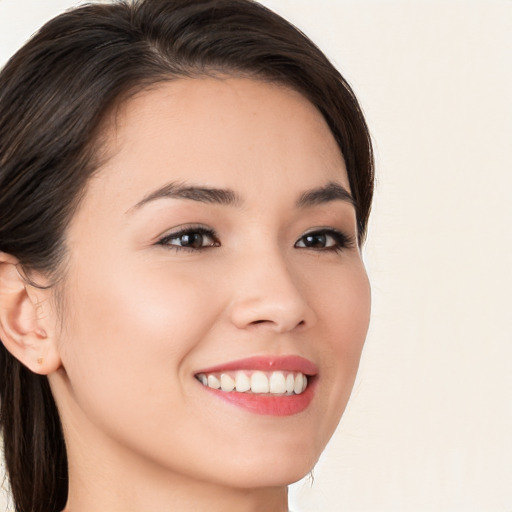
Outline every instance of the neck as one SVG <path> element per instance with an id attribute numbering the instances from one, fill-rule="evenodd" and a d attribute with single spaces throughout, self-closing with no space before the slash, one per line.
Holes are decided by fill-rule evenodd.
<path id="1" fill-rule="evenodd" d="M 182 512 L 205 510 L 212 512 L 286 512 L 288 508 L 286 484 L 273 487 L 260 487 L 253 485 L 245 487 L 233 487 L 225 484 L 232 476 L 226 475 L 217 482 L 211 482 L 176 473 L 169 469 L 153 463 L 120 447 L 113 447 L 111 443 L 96 437 L 93 442 L 82 443 L 68 437 L 69 498 L 65 512 L 94 512 L 98 510 L 107 510 L 111 512 L 169 512 L 178 510 Z M 219 474 L 222 475 L 222 461 L 219 461 Z"/>
<path id="2" fill-rule="evenodd" d="M 51 382 L 53 391 L 59 396 L 58 403 L 66 444 L 69 480 L 68 502 L 64 512 L 95 512 L 102 509 L 111 512 L 159 512 L 207 510 L 211 512 L 287 512 L 287 485 L 290 481 L 288 471 L 272 472 L 272 457 L 266 465 L 251 466 L 252 460 L 237 456 L 239 446 L 234 445 L 228 454 L 217 451 L 213 464 L 211 453 L 204 453 L 204 462 L 187 458 L 188 453 L 177 441 L 174 446 L 164 446 L 151 440 L 146 444 L 133 436 L 123 436 L 123 427 L 119 425 L 119 431 L 113 431 L 97 424 L 90 415 L 85 415 L 74 399 L 72 391 L 68 389 L 67 380 L 55 375 Z"/>
<path id="3" fill-rule="evenodd" d="M 239 490 L 221 487 L 199 482 L 195 485 L 177 485 L 175 480 L 165 486 L 158 486 L 146 479 L 141 479 L 127 491 L 126 485 L 118 486 L 104 486 L 90 485 L 78 488 L 72 484 L 78 480 L 71 480 L 69 501 L 64 512 L 93 512 L 97 510 L 108 510 L 112 512 L 167 512 L 176 511 L 185 512 L 201 510 L 207 510 L 211 512 L 260 512 L 264 510 L 268 512 L 284 512 L 288 510 L 286 488 L 253 489 Z"/>

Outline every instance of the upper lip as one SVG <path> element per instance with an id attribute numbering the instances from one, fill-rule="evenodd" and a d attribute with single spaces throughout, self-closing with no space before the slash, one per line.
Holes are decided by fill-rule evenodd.
<path id="1" fill-rule="evenodd" d="M 218 373 L 224 371 L 249 370 L 272 371 L 281 371 L 300 372 L 306 375 L 312 376 L 318 374 L 318 368 L 316 364 L 303 357 L 295 355 L 288 355 L 284 356 L 256 356 L 228 362 L 200 370 L 196 374 Z"/>

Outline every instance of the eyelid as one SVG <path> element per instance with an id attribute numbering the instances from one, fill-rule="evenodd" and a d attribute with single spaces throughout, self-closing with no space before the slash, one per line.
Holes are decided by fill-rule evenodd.
<path id="1" fill-rule="evenodd" d="M 355 236 L 347 233 L 339 229 L 331 227 L 319 227 L 317 228 L 313 228 L 303 233 L 295 243 L 295 247 L 302 249 L 308 249 L 316 251 L 333 251 L 340 252 L 344 250 L 353 248 L 357 245 Z M 333 237 L 337 245 L 320 248 L 316 248 L 304 246 L 304 247 L 297 246 L 298 243 L 306 237 L 313 235 L 325 235 Z"/>
<path id="2" fill-rule="evenodd" d="M 221 246 L 216 230 L 212 228 L 199 224 L 190 224 L 178 226 L 158 237 L 155 244 L 170 249 L 194 252 Z M 339 229 L 332 227 L 316 227 L 308 230 L 301 235 L 293 246 L 300 249 L 307 249 L 315 251 L 334 251 L 339 252 L 356 246 L 356 239 L 354 235 L 350 235 Z M 204 246 L 196 247 L 169 243 L 172 239 L 177 239 L 186 234 L 200 234 L 211 239 L 212 243 Z M 303 241 L 306 236 L 321 235 L 328 236 L 334 239 L 334 244 L 323 247 L 310 247 L 306 245 L 298 245 Z"/>
<path id="3" fill-rule="evenodd" d="M 220 246 L 219 240 L 215 230 L 212 228 L 197 224 L 191 224 L 187 225 L 182 225 L 165 232 L 165 234 L 159 236 L 155 244 L 155 245 L 159 245 L 169 249 L 191 251 L 198 251 Z M 190 233 L 198 233 L 206 236 L 212 239 L 215 243 L 198 248 L 177 245 L 166 243 L 171 240 Z"/>

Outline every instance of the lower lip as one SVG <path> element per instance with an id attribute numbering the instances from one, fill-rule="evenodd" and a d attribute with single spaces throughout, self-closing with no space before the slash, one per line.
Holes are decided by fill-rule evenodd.
<path id="1" fill-rule="evenodd" d="M 280 396 L 268 394 L 261 394 L 243 393 L 234 391 L 230 392 L 225 392 L 204 386 L 203 388 L 214 395 L 223 400 L 248 411 L 256 414 L 276 416 L 290 416 L 301 412 L 307 409 L 313 398 L 316 378 L 308 378 L 308 385 L 306 389 L 303 393 L 296 395 L 284 395 Z"/>

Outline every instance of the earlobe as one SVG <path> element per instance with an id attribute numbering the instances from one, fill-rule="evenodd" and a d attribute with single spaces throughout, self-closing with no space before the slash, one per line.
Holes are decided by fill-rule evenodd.
<path id="1" fill-rule="evenodd" d="M 28 284 L 17 268 L 18 263 L 17 259 L 7 254 L 0 252 L 0 338 L 7 350 L 17 359 L 28 368 L 35 373 L 46 375 L 55 371 L 60 367 L 60 359 L 51 327 L 49 315 L 45 315 L 41 313 L 40 303 L 48 299 L 39 296 L 49 291 L 35 289 Z"/>

